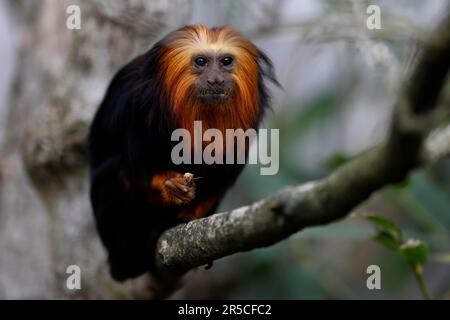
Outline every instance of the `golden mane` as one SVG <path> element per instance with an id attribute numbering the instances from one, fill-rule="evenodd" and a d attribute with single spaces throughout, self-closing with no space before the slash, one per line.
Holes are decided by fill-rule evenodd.
<path id="1" fill-rule="evenodd" d="M 225 133 L 225 129 L 236 129 L 240 128 L 244 130 L 257 126 L 259 111 L 259 102 L 258 81 L 260 74 L 258 61 L 259 57 L 259 50 L 247 39 L 230 27 L 211 28 L 197 24 L 185 27 L 170 34 L 164 44 L 164 52 L 161 56 L 160 76 L 164 83 L 164 91 L 167 95 L 172 112 L 179 126 L 188 129 L 192 134 L 194 121 L 198 120 L 202 121 L 203 129 L 216 128 Z M 206 51 L 214 51 L 232 54 L 236 60 L 235 68 L 232 74 L 235 88 L 231 97 L 225 102 L 218 105 L 206 105 L 196 97 L 194 92 L 195 76 L 191 66 L 192 56 Z"/>

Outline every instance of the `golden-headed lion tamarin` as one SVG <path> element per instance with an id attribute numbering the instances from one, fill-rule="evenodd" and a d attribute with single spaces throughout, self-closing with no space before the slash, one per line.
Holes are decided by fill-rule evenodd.
<path id="1" fill-rule="evenodd" d="M 112 277 L 118 281 L 139 275 L 152 269 L 156 241 L 164 230 L 181 222 L 203 217 L 212 214 L 226 191 L 234 182 L 243 168 L 244 164 L 183 164 L 175 165 L 171 159 L 171 150 L 175 144 L 171 140 L 171 133 L 178 128 L 183 128 L 192 132 L 194 121 L 202 121 L 203 129 L 216 128 L 220 130 L 257 128 L 269 102 L 269 98 L 265 84 L 266 78 L 277 84 L 271 62 L 254 44 L 230 27 L 211 28 L 201 25 L 190 25 L 170 33 L 147 52 L 131 61 L 115 75 L 97 112 L 90 129 L 89 146 L 91 173 L 91 200 L 100 237 L 107 250 Z"/>

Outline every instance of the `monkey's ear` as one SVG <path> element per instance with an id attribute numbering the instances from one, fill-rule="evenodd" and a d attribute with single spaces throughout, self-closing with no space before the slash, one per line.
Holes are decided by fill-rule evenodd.
<path id="1" fill-rule="evenodd" d="M 258 64 L 261 72 L 263 76 L 264 77 L 268 79 L 278 87 L 282 90 L 282 87 L 276 77 L 272 61 L 270 59 L 262 50 L 258 49 Z"/>

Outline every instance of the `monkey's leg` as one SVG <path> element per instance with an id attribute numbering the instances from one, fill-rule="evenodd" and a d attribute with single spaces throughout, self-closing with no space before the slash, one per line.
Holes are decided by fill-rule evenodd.
<path id="1" fill-rule="evenodd" d="M 144 196 L 136 192 L 130 192 L 122 181 L 120 163 L 118 159 L 111 159 L 103 164 L 98 170 L 94 171 L 92 177 L 91 196 L 97 227 L 102 241 L 108 252 L 108 259 L 112 277 L 119 281 L 138 276 L 150 270 L 154 257 L 156 241 L 163 227 L 159 215 L 163 213 L 153 206 L 149 205 Z"/>

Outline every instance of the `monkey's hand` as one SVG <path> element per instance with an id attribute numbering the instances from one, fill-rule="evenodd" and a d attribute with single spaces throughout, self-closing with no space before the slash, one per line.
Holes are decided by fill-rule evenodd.
<path id="1" fill-rule="evenodd" d="M 165 180 L 162 190 L 162 194 L 167 203 L 171 205 L 175 205 L 179 206 L 184 205 L 188 203 L 195 198 L 195 185 L 194 178 L 193 174 L 189 173 L 181 174 L 176 172 L 176 175 Z"/>

